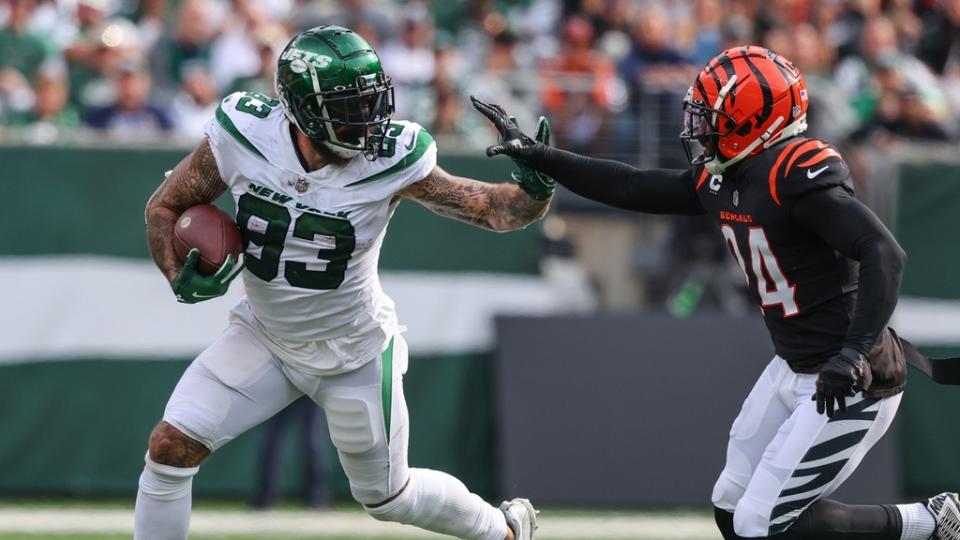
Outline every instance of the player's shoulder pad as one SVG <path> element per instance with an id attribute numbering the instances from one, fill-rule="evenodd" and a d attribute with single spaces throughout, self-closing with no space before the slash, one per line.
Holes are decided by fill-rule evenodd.
<path id="1" fill-rule="evenodd" d="M 221 129 L 227 133 L 231 139 L 248 151 L 266 160 L 265 156 L 270 147 L 269 140 L 264 138 L 269 130 L 268 125 L 275 116 L 283 114 L 279 100 L 255 92 L 235 92 L 223 98 L 215 113 L 215 118 Z"/>
<path id="2" fill-rule="evenodd" d="M 402 161 L 412 164 L 421 158 L 431 147 L 435 147 L 434 139 L 429 132 L 418 123 L 400 120 L 392 121 L 387 136 L 393 135 L 396 140 L 395 147 L 395 155 L 387 160 Z"/>
<path id="3" fill-rule="evenodd" d="M 842 186 L 852 192 L 852 182 L 849 170 L 842 156 L 832 145 L 816 139 L 808 138 L 798 138 L 782 146 L 769 171 L 768 179 L 771 198 L 779 205 L 786 197 L 795 197 L 810 191 L 835 186 Z"/>
<path id="4" fill-rule="evenodd" d="M 361 179 L 349 183 L 346 187 L 366 185 L 391 176 L 412 174 L 422 168 L 431 168 L 436 160 L 436 145 L 433 138 L 427 130 L 417 123 L 400 120 L 392 120 L 386 132 L 385 138 L 378 157 L 375 161 L 362 161 Z M 430 160 L 429 164 L 424 160 Z"/>

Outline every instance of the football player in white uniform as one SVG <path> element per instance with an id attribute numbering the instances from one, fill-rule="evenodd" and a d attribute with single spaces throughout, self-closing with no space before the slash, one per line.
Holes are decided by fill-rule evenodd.
<path id="1" fill-rule="evenodd" d="M 408 354 L 391 300 L 382 292 L 376 268 L 387 223 L 401 199 L 416 200 L 436 213 L 497 232 L 525 227 L 546 213 L 555 186 L 551 179 L 522 166 L 514 176 L 516 183 L 492 184 L 450 175 L 436 165 L 436 147 L 429 133 L 415 123 L 392 120 L 393 88 L 374 50 L 358 35 L 343 27 L 323 26 L 298 34 L 281 53 L 276 78 L 279 101 L 260 94 L 236 93 L 224 99 L 196 149 L 178 164 L 146 204 L 148 244 L 155 260 L 181 302 L 193 303 L 224 294 L 234 276 L 242 273 L 246 296 L 232 309 L 227 329 L 184 372 L 150 438 L 135 508 L 136 540 L 186 539 L 190 520 L 192 479 L 204 458 L 227 442 L 270 417 L 304 394 L 325 408 L 331 436 L 355 498 L 375 519 L 405 523 L 468 540 L 530 540 L 537 526 L 535 511 L 526 499 L 515 499 L 495 508 L 471 492 L 456 478 L 438 471 L 407 467 L 408 414 L 401 384 Z M 173 228 L 180 214 L 193 205 L 212 201 L 228 189 L 233 196 L 246 250 L 236 262 L 231 256 L 214 276 L 202 277 L 196 270 L 196 250 L 181 264 L 174 255 Z M 537 140 L 549 142 L 549 126 L 542 119 Z"/>

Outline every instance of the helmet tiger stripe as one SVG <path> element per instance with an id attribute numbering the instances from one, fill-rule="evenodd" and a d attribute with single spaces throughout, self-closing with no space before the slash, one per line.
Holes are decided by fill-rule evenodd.
<path id="1" fill-rule="evenodd" d="M 691 164 L 703 163 L 711 174 L 720 174 L 728 167 L 748 157 L 755 155 L 779 141 L 805 131 L 808 100 L 807 88 L 801 73 L 790 61 L 768 49 L 756 45 L 730 48 L 716 56 L 702 69 L 684 99 L 684 129 L 680 136 Z"/>

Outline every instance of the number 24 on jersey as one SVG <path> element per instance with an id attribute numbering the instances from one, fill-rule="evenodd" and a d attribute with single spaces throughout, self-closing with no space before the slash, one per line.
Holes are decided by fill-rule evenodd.
<path id="1" fill-rule="evenodd" d="M 755 279 L 757 291 L 763 308 L 773 307 L 778 305 L 782 307 L 785 318 L 799 314 L 799 310 L 796 300 L 796 287 L 790 284 L 784 275 L 777 260 L 770 247 L 764 230 L 759 227 L 750 227 L 748 237 L 749 253 L 751 261 L 750 269 Z M 721 230 L 728 245 L 746 279 L 749 287 L 751 282 L 747 267 L 739 249 L 734 229 L 728 225 L 722 225 Z"/>

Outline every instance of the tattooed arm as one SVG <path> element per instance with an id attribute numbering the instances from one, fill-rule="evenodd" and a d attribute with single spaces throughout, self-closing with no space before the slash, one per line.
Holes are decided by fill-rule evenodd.
<path id="1" fill-rule="evenodd" d="M 174 280 L 181 268 L 181 264 L 177 260 L 173 245 L 173 228 L 181 213 L 191 206 L 212 202 L 228 188 L 221 177 L 208 140 L 204 138 L 194 151 L 181 161 L 155 191 L 147 203 L 145 211 L 149 249 L 157 265 L 170 282 Z"/>
<path id="2" fill-rule="evenodd" d="M 411 185 L 399 193 L 400 197 L 416 201 L 437 214 L 448 217 L 490 230 L 504 232 L 521 228 L 539 219 L 545 215 L 551 199 L 540 201 L 531 198 L 516 184 L 509 183 L 495 184 L 451 175 L 437 165 L 424 179 Z"/>

